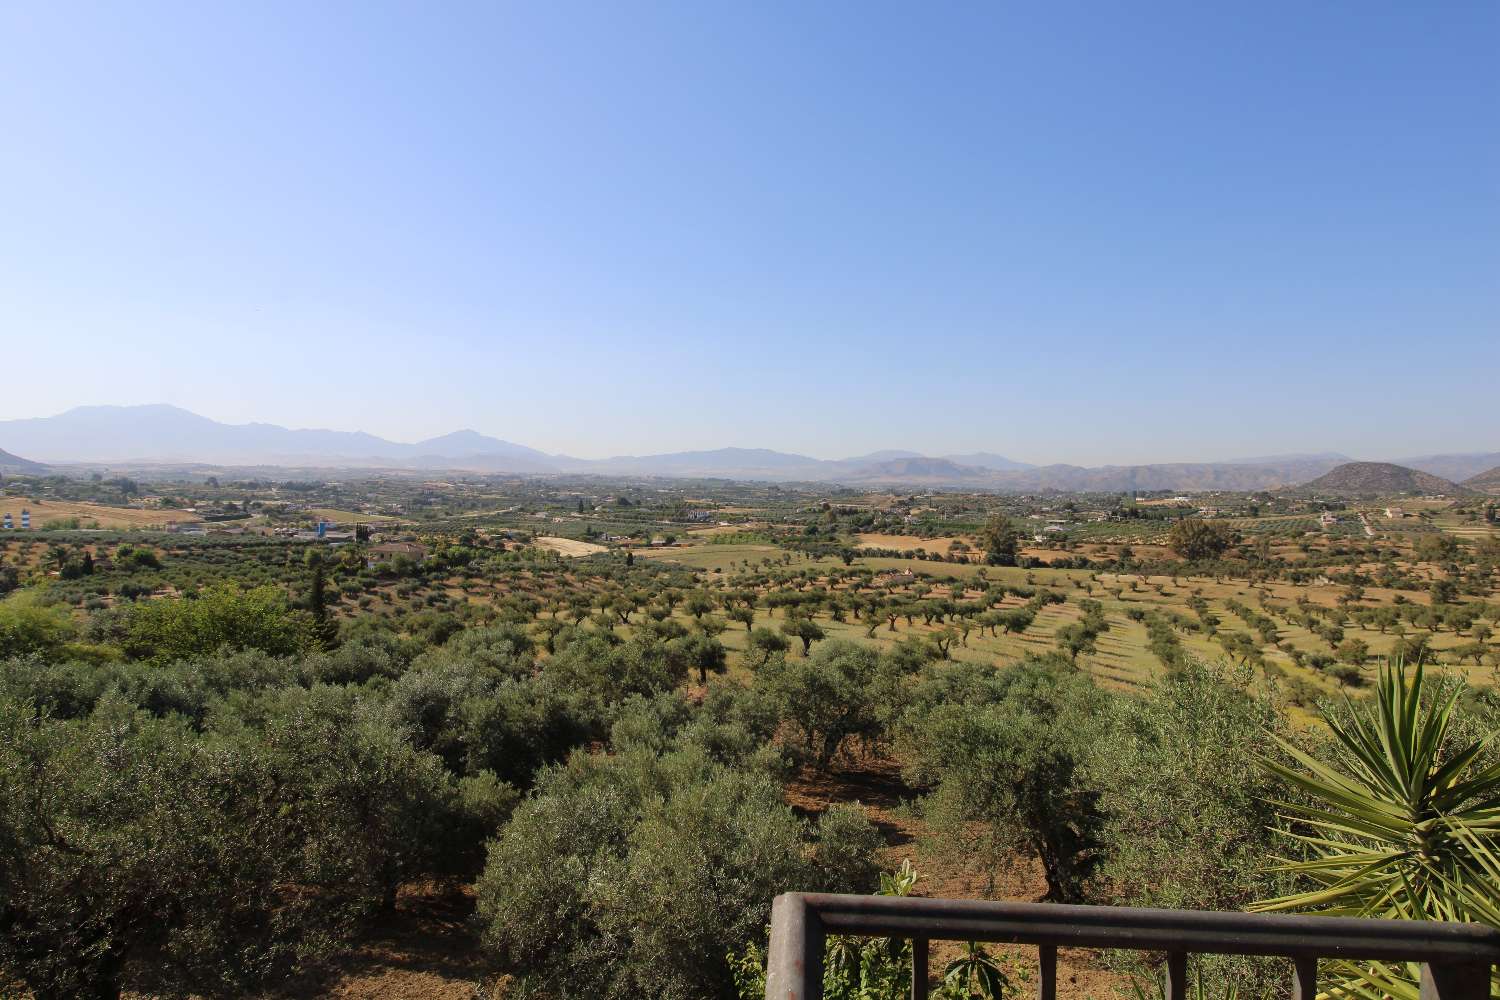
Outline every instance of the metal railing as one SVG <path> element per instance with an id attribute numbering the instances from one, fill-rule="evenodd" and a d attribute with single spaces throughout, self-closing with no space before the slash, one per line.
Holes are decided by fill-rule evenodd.
<path id="1" fill-rule="evenodd" d="M 1321 958 L 1422 962 L 1421 991 L 1422 1000 L 1480 1000 L 1489 996 L 1491 967 L 1500 962 L 1500 930 L 1474 924 L 1344 918 L 878 896 L 788 893 L 774 900 L 767 972 L 766 1000 L 822 1000 L 824 942 L 827 934 L 902 938 L 913 943 L 912 998 L 926 1000 L 928 989 L 928 946 L 931 939 L 1036 945 L 1039 950 L 1038 1000 L 1056 1000 L 1056 955 L 1059 947 L 1130 949 L 1167 953 L 1166 1000 L 1187 1000 L 1186 958 L 1193 953 L 1275 956 L 1293 960 L 1293 1000 L 1313 1000 L 1317 993 L 1317 962 Z"/>

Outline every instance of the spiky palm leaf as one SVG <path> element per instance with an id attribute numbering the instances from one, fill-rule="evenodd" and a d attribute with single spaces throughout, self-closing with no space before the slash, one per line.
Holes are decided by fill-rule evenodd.
<path id="1" fill-rule="evenodd" d="M 1309 803 L 1279 802 L 1288 836 L 1305 847 L 1306 860 L 1286 860 L 1271 870 L 1303 876 L 1317 885 L 1311 890 L 1261 901 L 1251 908 L 1266 911 L 1311 911 L 1329 915 L 1478 922 L 1500 926 L 1500 764 L 1480 765 L 1486 740 L 1457 747 L 1449 734 L 1460 692 L 1424 700 L 1424 671 L 1419 663 L 1409 680 L 1403 664 L 1382 667 L 1374 710 L 1352 706 L 1344 719 L 1325 718 L 1337 742 L 1336 762 L 1324 763 L 1282 740 L 1279 745 L 1298 767 L 1267 759 L 1264 765 L 1308 797 Z M 1418 969 L 1415 965 L 1330 963 L 1329 969 L 1339 980 L 1333 991 L 1360 997 L 1418 997 Z"/>

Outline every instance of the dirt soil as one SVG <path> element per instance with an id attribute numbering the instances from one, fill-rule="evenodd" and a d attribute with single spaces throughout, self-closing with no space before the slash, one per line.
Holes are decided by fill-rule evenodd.
<path id="1" fill-rule="evenodd" d="M 470 886 L 431 882 L 403 888 L 393 918 L 373 929 L 360 944 L 338 962 L 314 972 L 277 994 L 279 998 L 322 996 L 344 1000 L 376 1000 L 380 998 L 403 998 L 407 1000 L 474 1000 L 487 978 L 481 948 L 469 922 L 475 906 Z"/>
<path id="2" fill-rule="evenodd" d="M 264 1000 L 322 997 L 344 1000 L 483 1000 L 505 994 L 487 965 L 471 922 L 474 909 L 473 887 L 437 880 L 404 886 L 398 898 L 396 911 L 335 960 L 305 972 L 268 996 Z M 997 874 L 994 893 L 987 892 L 988 874 L 978 866 L 933 850 L 925 842 L 923 823 L 907 807 L 917 793 L 903 781 L 897 762 L 871 753 L 842 759 L 825 773 L 806 768 L 789 782 L 785 801 L 802 816 L 813 818 L 834 802 L 858 802 L 886 840 L 880 859 L 883 868 L 893 869 L 909 858 L 920 876 L 915 894 L 930 897 L 1038 901 L 1047 889 L 1036 859 L 1023 859 Z M 1122 976 L 1103 967 L 1097 952 L 1063 948 L 1058 959 L 1058 996 L 1064 1000 L 1118 1000 L 1130 993 Z M 1036 960 L 1033 948 L 991 946 L 992 953 L 1000 957 L 1018 995 L 1035 992 Z M 945 965 L 959 954 L 958 942 L 933 942 L 930 963 L 935 986 Z M 149 1000 L 153 992 L 126 991 L 126 1000 Z"/>
<path id="3" fill-rule="evenodd" d="M 469 922 L 475 906 L 471 888 L 454 882 L 430 881 L 402 887 L 394 914 L 368 931 L 363 938 L 338 958 L 308 970 L 265 996 L 262 1000 L 289 1000 L 314 997 L 344 1000 L 475 1000 L 489 997 L 494 980 L 483 961 L 481 948 Z M 125 991 L 125 1000 L 150 1000 L 154 991 Z"/>
<path id="4" fill-rule="evenodd" d="M 891 549 L 905 552 L 921 550 L 932 554 L 947 555 L 950 545 L 955 541 L 963 541 L 971 546 L 978 545 L 974 538 L 960 538 L 956 536 L 943 536 L 932 538 L 922 538 L 914 536 L 877 533 L 863 533 L 857 536 L 861 548 Z"/>
<path id="5" fill-rule="evenodd" d="M 858 755 L 838 761 L 825 773 L 806 768 L 788 784 L 786 800 L 800 814 L 811 818 L 835 802 L 858 802 L 887 841 L 880 860 L 886 870 L 898 868 L 908 858 L 919 875 L 914 894 L 927 897 L 1036 902 L 1048 891 L 1040 864 L 1035 858 L 1020 858 L 996 876 L 994 892 L 987 892 L 988 872 L 949 853 L 938 853 L 926 841 L 924 823 L 907 808 L 918 794 L 903 781 L 897 762 L 877 755 Z M 1117 1000 L 1131 993 L 1125 977 L 1104 967 L 1098 952 L 1082 949 L 1059 949 L 1057 995 L 1065 1000 Z M 990 952 L 1000 958 L 1018 996 L 1036 992 L 1037 962 L 1034 948 L 993 945 Z M 931 942 L 932 985 L 936 986 L 943 968 L 960 954 L 960 942 Z"/>
<path id="6" fill-rule="evenodd" d="M 46 500 L 29 499 L 18 497 L 2 497 L 0 501 L 0 513 L 11 513 L 15 527 L 15 537 L 24 538 L 19 529 L 22 509 L 30 511 L 33 530 L 44 524 L 76 518 L 84 525 L 95 521 L 101 529 L 125 529 L 164 525 L 170 522 L 193 522 L 201 520 L 196 514 L 170 509 L 145 509 L 114 507 L 78 501 Z"/>

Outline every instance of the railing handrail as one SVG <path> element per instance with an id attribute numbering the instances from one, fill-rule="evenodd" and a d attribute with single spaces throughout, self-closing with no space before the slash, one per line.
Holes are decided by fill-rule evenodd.
<path id="1" fill-rule="evenodd" d="M 1500 931 L 1481 924 L 1249 913 L 880 896 L 786 893 L 774 900 L 766 1000 L 816 1000 L 821 994 L 822 943 L 827 933 L 912 939 L 925 965 L 926 942 L 935 939 L 1040 945 L 1044 961 L 1055 961 L 1056 947 L 1113 948 L 1166 952 L 1180 959 L 1188 953 L 1259 955 L 1296 959 L 1299 980 L 1323 958 L 1421 962 L 1436 969 L 1459 969 L 1465 988 L 1440 990 L 1442 996 L 1470 996 L 1481 968 L 1487 997 L 1490 965 L 1500 964 Z M 925 994 L 925 969 L 914 977 L 914 994 Z"/>

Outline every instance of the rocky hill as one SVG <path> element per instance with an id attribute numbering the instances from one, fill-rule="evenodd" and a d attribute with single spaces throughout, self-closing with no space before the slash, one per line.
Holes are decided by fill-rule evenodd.
<path id="1" fill-rule="evenodd" d="M 1469 489 L 1489 493 L 1500 493 L 1500 465 L 1461 482 L 1461 485 Z"/>
<path id="2" fill-rule="evenodd" d="M 1339 466 L 1326 474 L 1303 485 L 1300 490 L 1322 493 L 1369 495 L 1414 494 L 1423 495 L 1461 493 L 1464 489 L 1445 479 L 1414 469 L 1390 463 L 1372 462 L 1350 462 Z"/>

